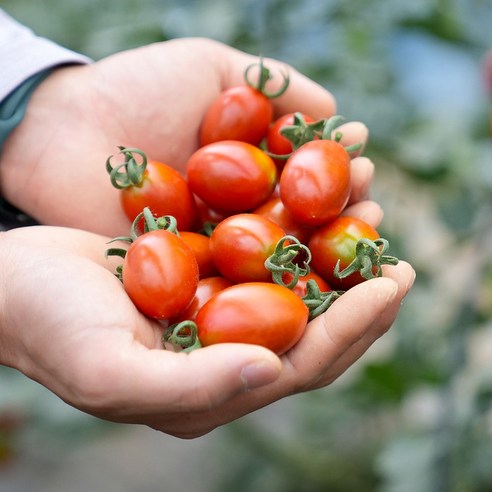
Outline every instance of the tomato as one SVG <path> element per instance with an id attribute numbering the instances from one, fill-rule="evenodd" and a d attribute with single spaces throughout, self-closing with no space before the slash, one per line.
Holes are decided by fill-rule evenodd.
<path id="1" fill-rule="evenodd" d="M 248 143 L 230 140 L 210 144 L 197 150 L 189 159 L 187 165 L 187 171 L 188 183 L 192 191 L 211 208 L 219 212 L 238 213 L 252 210 L 268 199 L 275 187 L 277 174 L 275 165 L 270 157 L 260 149 Z"/>
<path id="2" fill-rule="evenodd" d="M 312 226 L 319 226 L 332 220 L 338 216 L 347 204 L 351 190 L 350 171 L 350 156 L 342 145 L 332 140 L 314 140 L 306 143 L 293 153 L 286 163 L 280 178 L 280 195 L 283 203 L 294 219 L 300 223 Z"/>
<path id="3" fill-rule="evenodd" d="M 253 211 L 253 213 L 264 216 L 275 222 L 284 230 L 286 234 L 295 236 L 302 243 L 306 245 L 308 241 L 314 229 L 314 228 L 299 223 L 294 220 L 291 215 L 285 207 L 279 196 L 272 196 L 272 197 Z"/>
<path id="4" fill-rule="evenodd" d="M 146 207 L 149 207 L 155 216 L 171 215 L 175 217 L 180 230 L 191 230 L 197 219 L 196 205 L 192 194 L 184 177 L 175 169 L 161 162 L 149 160 L 142 177 L 141 185 L 130 186 L 122 190 L 120 196 L 123 209 L 130 222 Z"/>
<path id="5" fill-rule="evenodd" d="M 198 285 L 199 275 L 197 262 L 193 253 L 186 243 L 176 235 L 169 231 L 160 229 L 140 235 L 129 247 L 124 260 L 122 278 L 124 288 L 136 307 L 144 314 L 152 318 L 161 319 L 166 319 L 177 315 L 187 307 L 193 299 Z"/>
<path id="6" fill-rule="evenodd" d="M 328 292 L 332 290 L 329 284 L 318 274 L 311 270 L 308 274 L 300 277 L 299 278 L 297 283 L 292 290 L 295 294 L 302 298 L 306 295 L 307 289 L 307 282 L 310 280 L 314 280 L 317 284 L 321 292 Z M 293 277 L 293 275 L 289 273 L 283 273 L 283 280 L 285 284 L 288 284 Z"/>
<path id="7" fill-rule="evenodd" d="M 198 228 L 202 227 L 206 224 L 217 224 L 227 216 L 222 213 L 220 213 L 210 208 L 205 202 L 195 195 L 195 201 L 197 206 L 198 220 Z"/>
<path id="8" fill-rule="evenodd" d="M 176 317 L 169 320 L 169 325 L 187 320 L 195 320 L 197 313 L 212 296 L 224 289 L 233 285 L 232 283 L 223 277 L 217 276 L 204 278 L 199 280 L 195 296 L 187 308 Z"/>
<path id="9" fill-rule="evenodd" d="M 204 146 L 214 142 L 225 140 L 236 140 L 258 145 L 265 136 L 272 119 L 273 113 L 272 103 L 269 98 L 260 91 L 248 85 L 231 88 L 222 92 L 208 109 L 203 119 L 200 131 L 200 146 Z"/>
<path id="10" fill-rule="evenodd" d="M 280 355 L 294 346 L 304 333 L 308 317 L 308 309 L 300 298 L 294 293 L 285 287 L 273 283 L 251 282 L 231 286 L 214 295 L 200 310 L 195 319 L 198 331 L 198 337 L 202 345 L 206 346 L 218 343 L 244 343 L 261 345 Z"/>
<path id="11" fill-rule="evenodd" d="M 290 113 L 283 115 L 273 122 L 273 123 L 269 128 L 266 137 L 266 147 L 270 153 L 278 155 L 289 155 L 293 150 L 292 143 L 289 139 L 282 135 L 281 131 L 286 127 L 294 124 L 294 113 Z M 278 169 L 282 170 L 286 161 L 285 159 L 273 159 Z M 314 121 L 309 115 L 302 115 L 306 123 L 310 123 Z"/>
<path id="12" fill-rule="evenodd" d="M 267 282 L 271 280 L 271 274 L 264 266 L 265 261 L 273 252 L 277 243 L 285 234 L 282 228 L 266 217 L 254 214 L 239 214 L 228 217 L 217 225 L 210 238 L 210 245 L 213 261 L 222 275 L 235 283 L 257 281 Z"/>
<path id="13" fill-rule="evenodd" d="M 179 235 L 182 240 L 188 245 L 193 252 L 198 263 L 199 275 L 200 278 L 204 278 L 214 276 L 218 274 L 218 271 L 213 262 L 210 246 L 210 238 L 200 233 L 188 231 L 182 231 Z"/>
<path id="14" fill-rule="evenodd" d="M 326 280 L 333 287 L 344 291 L 365 280 L 359 273 L 355 273 L 343 279 L 339 279 L 333 275 L 333 272 L 338 260 L 340 260 L 340 270 L 344 269 L 351 263 L 355 256 L 355 251 L 356 245 L 359 239 L 366 238 L 373 241 L 379 238 L 379 234 L 372 226 L 361 220 L 353 217 L 341 216 L 331 222 L 317 229 L 312 235 L 308 245 L 312 255 L 312 259 L 311 264 L 314 270 Z"/>

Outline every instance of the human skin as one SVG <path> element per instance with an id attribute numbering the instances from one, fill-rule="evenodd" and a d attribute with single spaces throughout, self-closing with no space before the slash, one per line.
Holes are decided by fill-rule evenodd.
<path id="1" fill-rule="evenodd" d="M 325 387 L 346 371 L 394 322 L 402 301 L 413 283 L 414 271 L 406 261 L 384 269 L 384 277 L 370 280 L 346 292 L 322 315 L 310 322 L 302 341 L 280 358 L 266 349 L 255 345 L 225 344 L 207 347 L 185 355 L 161 348 L 162 325 L 137 312 L 114 273 L 116 258 L 107 260 L 104 255 L 109 237 L 128 233 L 129 224 L 120 207 L 118 191 L 111 187 L 103 162 L 120 144 L 142 148 L 151 156 L 183 170 L 186 160 L 197 147 L 199 122 L 210 102 L 225 88 L 241 83 L 245 67 L 258 59 L 207 39 L 186 39 L 151 45 L 117 54 L 92 65 L 66 67 L 53 72 L 34 93 L 22 123 L 9 137 L 0 158 L 0 181 L 4 197 L 44 225 L 0 232 L 0 363 L 16 369 L 41 384 L 77 409 L 110 421 L 143 424 L 180 438 L 194 438 L 288 395 Z M 332 94 L 282 63 L 268 59 L 264 61 L 275 71 L 288 69 L 292 82 L 287 93 L 274 101 L 276 114 L 300 110 L 317 118 L 330 116 L 337 111 Z M 377 228 L 384 214 L 379 206 L 368 198 L 374 167 L 369 159 L 356 155 L 352 161 L 352 194 L 345 214 L 361 217 Z M 367 128 L 360 122 L 345 124 L 343 143 L 367 142 Z"/>

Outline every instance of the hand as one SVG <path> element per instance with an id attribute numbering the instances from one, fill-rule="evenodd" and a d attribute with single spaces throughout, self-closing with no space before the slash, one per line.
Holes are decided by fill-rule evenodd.
<path id="1" fill-rule="evenodd" d="M 161 344 L 162 325 L 146 318 L 137 311 L 111 271 L 115 266 L 104 259 L 107 238 L 78 230 L 41 226 L 16 229 L 0 234 L 0 299 L 2 306 L 0 310 L 0 363 L 16 368 L 48 388 L 66 402 L 83 411 L 110 421 L 144 424 L 166 433 L 183 438 L 196 437 L 288 395 L 329 385 L 360 357 L 393 323 L 403 298 L 410 288 L 414 277 L 413 269 L 404 262 L 385 270 L 385 277 L 367 281 L 344 294 L 322 315 L 310 323 L 302 340 L 281 358 L 259 346 L 236 344 L 215 345 L 186 354 L 163 350 Z M 348 209 L 353 216 L 363 208 L 366 220 L 377 226 L 383 215 L 376 204 L 368 202 Z"/>
<path id="2" fill-rule="evenodd" d="M 198 131 L 202 117 L 210 104 L 223 89 L 244 83 L 243 74 L 247 66 L 258 61 L 257 57 L 251 56 L 216 42 L 202 39 L 179 39 L 119 53 L 88 66 L 72 66 L 58 69 L 39 86 L 30 100 L 24 120 L 8 139 L 1 156 L 0 177 L 3 197 L 42 223 L 80 228 L 111 236 L 127 234 L 129 224 L 120 207 L 118 191 L 111 186 L 105 167 L 107 157 L 118 152 L 117 145 L 140 147 L 149 156 L 182 170 L 188 158 L 198 145 Z M 265 64 L 272 70 L 274 86 L 282 82 L 281 71 L 288 71 L 291 83 L 285 94 L 273 100 L 278 115 L 294 111 L 302 111 L 317 119 L 333 115 L 337 109 L 332 94 L 281 62 L 266 59 Z M 355 163 L 353 201 L 358 201 L 368 187 L 373 165 L 365 158 Z M 367 139 L 367 128 L 361 123 L 354 122 L 342 127 L 345 144 L 360 142 L 364 144 Z"/>

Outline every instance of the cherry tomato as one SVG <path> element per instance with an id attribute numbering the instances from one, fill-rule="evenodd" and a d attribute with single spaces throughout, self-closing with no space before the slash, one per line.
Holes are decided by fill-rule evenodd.
<path id="1" fill-rule="evenodd" d="M 137 186 L 130 186 L 122 190 L 120 196 L 123 209 L 130 222 L 146 207 L 149 207 L 155 216 L 171 215 L 176 218 L 179 230 L 188 230 L 192 229 L 197 220 L 197 212 L 194 198 L 184 177 L 173 168 L 161 162 L 149 160 L 142 177 L 142 183 Z"/>
<path id="2" fill-rule="evenodd" d="M 187 171 L 188 183 L 192 191 L 211 208 L 219 212 L 238 213 L 252 210 L 268 199 L 275 187 L 277 174 L 275 165 L 270 157 L 260 149 L 248 143 L 230 140 L 210 144 L 197 150 L 190 158 L 187 164 Z"/>
<path id="3" fill-rule="evenodd" d="M 308 317 L 308 309 L 300 298 L 294 293 L 285 287 L 273 283 L 251 282 L 231 286 L 214 295 L 200 310 L 195 319 L 198 330 L 198 337 L 203 346 L 219 343 L 245 343 L 261 345 L 271 350 L 279 355 L 284 353 L 295 345 L 305 331 Z"/>
<path id="4" fill-rule="evenodd" d="M 236 140 L 258 145 L 265 136 L 273 116 L 273 110 L 271 100 L 260 91 L 248 85 L 231 88 L 222 92 L 209 108 L 202 122 L 200 133 L 200 146 L 204 146 L 214 142 L 225 140 Z"/>
<path id="5" fill-rule="evenodd" d="M 195 296 L 187 308 L 176 317 L 169 320 L 169 325 L 187 320 L 195 320 L 197 313 L 212 296 L 224 289 L 233 285 L 232 283 L 223 277 L 217 276 L 204 278 L 199 280 Z"/>
<path id="6" fill-rule="evenodd" d="M 160 229 L 140 235 L 129 247 L 124 260 L 122 278 L 124 288 L 135 305 L 142 313 L 152 318 L 161 319 L 166 319 L 177 315 L 189 305 L 195 295 L 199 278 L 198 266 L 194 254 L 185 242 L 170 231 Z"/>
<path id="7" fill-rule="evenodd" d="M 213 261 L 222 275 L 234 283 L 257 281 L 267 282 L 271 280 L 271 273 L 264 267 L 264 262 L 273 252 L 277 243 L 285 234 L 282 228 L 266 217 L 254 214 L 239 214 L 228 217 L 217 225 L 210 238 L 210 245 Z"/>
<path id="8" fill-rule="evenodd" d="M 278 155 L 288 155 L 293 151 L 292 142 L 284 136 L 282 135 L 281 130 L 288 126 L 293 125 L 294 121 L 294 113 L 289 113 L 284 115 L 283 115 L 273 122 L 273 123 L 269 128 L 266 137 L 266 147 L 270 153 Z M 273 159 L 279 170 L 282 170 L 286 162 L 286 159 Z M 303 114 L 304 122 L 309 123 L 314 121 L 310 116 Z"/>
<path id="9" fill-rule="evenodd" d="M 328 292 L 332 290 L 329 284 L 318 274 L 311 270 L 307 275 L 299 277 L 298 282 L 292 290 L 295 294 L 302 298 L 306 295 L 307 289 L 307 282 L 310 280 L 315 280 L 321 292 Z M 293 277 L 293 275 L 289 273 L 283 273 L 283 279 L 284 283 L 288 284 Z"/>
<path id="10" fill-rule="evenodd" d="M 343 279 L 336 278 L 333 274 L 334 269 L 338 260 L 340 260 L 340 270 L 344 269 L 351 263 L 355 256 L 355 251 L 356 245 L 359 239 L 366 238 L 373 241 L 379 238 L 379 234 L 372 226 L 361 220 L 353 217 L 340 216 L 331 222 L 317 229 L 311 237 L 308 246 L 311 251 L 312 257 L 311 265 L 316 272 L 320 275 L 332 286 L 337 289 L 346 290 L 363 281 L 363 277 L 357 272 Z"/>
<path id="11" fill-rule="evenodd" d="M 282 201 L 294 219 L 303 224 L 314 226 L 319 226 L 332 220 L 338 216 L 344 208 L 348 201 L 351 189 L 350 172 L 350 156 L 342 145 L 332 140 L 313 140 L 302 145 L 287 161 L 280 177 L 280 194 Z"/>
<path id="12" fill-rule="evenodd" d="M 268 218 L 276 223 L 284 230 L 286 234 L 295 236 L 302 243 L 306 245 L 314 229 L 312 227 L 296 222 L 286 208 L 280 198 L 280 197 L 271 195 L 273 196 L 259 207 L 254 210 L 254 213 Z"/>
<path id="13" fill-rule="evenodd" d="M 199 275 L 200 278 L 212 277 L 218 274 L 218 270 L 213 262 L 210 246 L 210 238 L 200 233 L 188 231 L 182 231 L 179 235 L 182 240 L 188 245 L 193 252 L 198 263 Z"/>
<path id="14" fill-rule="evenodd" d="M 195 195 L 195 201 L 197 206 L 198 220 L 198 225 L 197 229 L 201 228 L 206 224 L 216 224 L 223 220 L 227 216 L 222 213 L 220 213 L 210 208 L 205 202 Z"/>

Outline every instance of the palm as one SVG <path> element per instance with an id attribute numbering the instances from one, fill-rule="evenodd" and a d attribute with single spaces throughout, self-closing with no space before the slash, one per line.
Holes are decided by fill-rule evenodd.
<path id="1" fill-rule="evenodd" d="M 152 158 L 163 161 L 181 170 L 190 154 L 197 148 L 198 129 L 205 110 L 222 89 L 242 83 L 245 68 L 258 59 L 219 44 L 193 39 L 156 44 L 117 54 L 91 66 L 71 67 L 58 71 L 39 88 L 32 99 L 32 108 L 7 147 L 2 167 L 5 196 L 17 206 L 44 223 L 78 227 L 111 236 L 126 234 L 129 224 L 119 207 L 118 191 L 112 188 L 104 167 L 107 157 L 117 152 L 117 145 L 129 145 L 141 148 Z M 298 73 L 291 72 L 291 86 L 285 95 L 274 101 L 279 112 L 305 111 L 318 118 L 334 112 L 333 97 L 326 91 Z M 271 61 L 270 66 L 274 75 L 284 65 Z M 306 93 L 313 95 L 312 100 L 305 97 Z"/>

